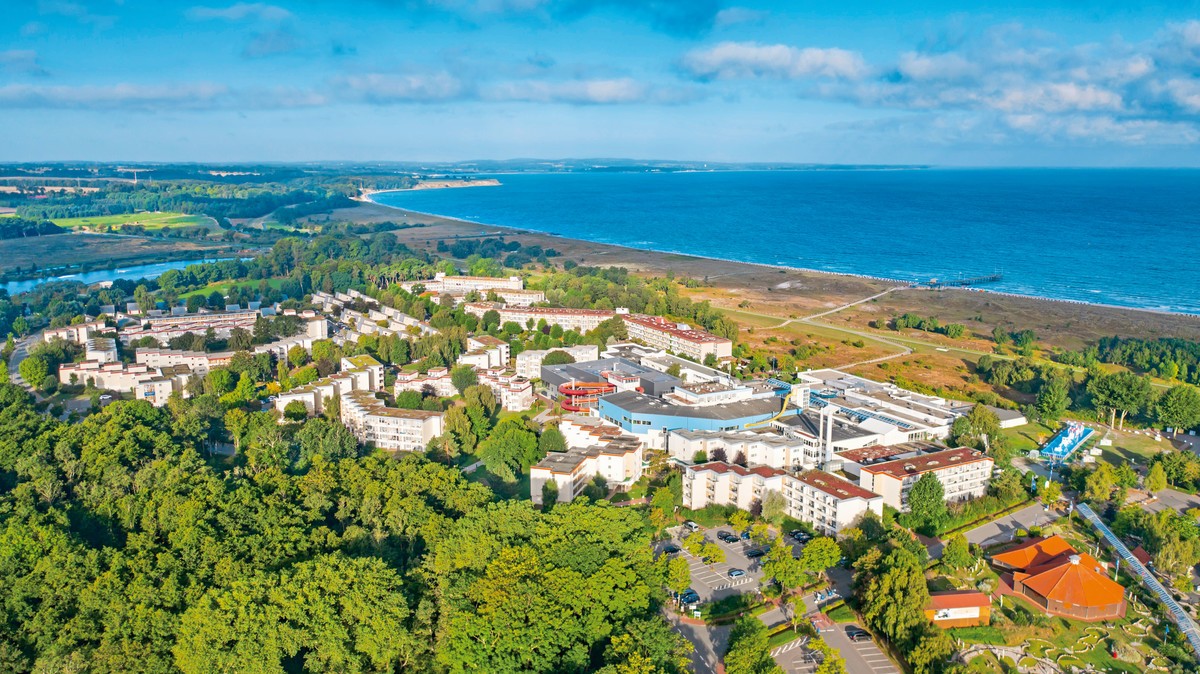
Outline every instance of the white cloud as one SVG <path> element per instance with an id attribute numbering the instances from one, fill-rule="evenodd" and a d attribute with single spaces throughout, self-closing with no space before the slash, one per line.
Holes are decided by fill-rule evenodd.
<path id="1" fill-rule="evenodd" d="M 187 10 L 187 17 L 193 20 L 222 20 L 234 22 L 250 20 L 269 22 L 281 22 L 293 18 L 292 13 L 285 8 L 264 3 L 238 3 L 227 7 L 218 7 L 196 6 Z"/>
<path id="2" fill-rule="evenodd" d="M 345 76 L 334 80 L 334 88 L 340 94 L 352 100 L 381 104 L 400 103 L 442 102 L 463 97 L 468 91 L 466 84 L 450 73 L 439 72 L 430 74 L 402 74 L 368 73 Z"/>
<path id="3" fill-rule="evenodd" d="M 10 73 L 43 76 L 49 74 L 41 65 L 36 52 L 32 50 L 9 50 L 0 52 L 0 69 Z"/>
<path id="4" fill-rule="evenodd" d="M 867 66 L 861 55 L 856 52 L 835 48 L 796 47 L 780 44 L 766 45 L 754 42 L 723 42 L 708 48 L 695 50 L 685 55 L 682 62 L 683 68 L 693 77 L 706 80 L 769 77 L 785 79 L 818 78 L 841 78 L 854 79 L 862 77 L 867 73 Z"/>
<path id="5" fill-rule="evenodd" d="M 914 52 L 908 52 L 901 55 L 896 69 L 905 77 L 913 80 L 955 80 L 978 75 L 979 67 L 959 54 L 954 53 L 932 54 L 925 54 Z"/>

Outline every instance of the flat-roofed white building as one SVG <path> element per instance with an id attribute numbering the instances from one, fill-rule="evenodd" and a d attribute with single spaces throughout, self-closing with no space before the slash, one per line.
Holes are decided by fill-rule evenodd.
<path id="1" fill-rule="evenodd" d="M 506 367 L 510 358 L 510 345 L 506 342 L 490 335 L 481 335 L 467 338 L 467 351 L 458 357 L 457 363 L 461 365 L 469 365 L 480 370 L 485 370 L 491 368 Z"/>
<path id="2" fill-rule="evenodd" d="M 464 303 L 464 311 L 482 318 L 487 311 L 494 310 L 499 314 L 501 324 L 509 322 L 515 323 L 524 328 L 531 324 L 536 326 L 541 320 L 550 326 L 559 325 L 565 330 L 575 330 L 581 333 L 585 333 L 595 329 L 599 324 L 624 312 L 624 310 L 611 311 L 607 310 L 545 307 L 520 307 L 487 302 Z"/>
<path id="3" fill-rule="evenodd" d="M 91 337 L 84 343 L 85 349 L 85 360 L 103 363 L 117 362 L 119 359 L 116 340 L 111 338 Z"/>
<path id="4" fill-rule="evenodd" d="M 686 467 L 682 483 L 682 504 L 685 508 L 696 510 L 712 505 L 731 505 L 744 510 L 750 510 L 755 501 L 759 501 L 770 491 L 783 492 L 783 480 L 788 476 L 786 471 L 765 466 L 750 468 L 724 462 L 710 462 Z"/>
<path id="5" fill-rule="evenodd" d="M 394 393 L 398 394 L 406 391 L 413 391 L 424 394 L 429 393 L 438 397 L 451 397 L 458 393 L 452 382 L 449 369 L 444 367 L 431 368 L 425 373 L 414 371 L 402 371 L 397 373 L 394 385 Z"/>
<path id="6" fill-rule="evenodd" d="M 92 321 L 83 323 L 56 328 L 49 328 L 43 331 L 42 337 L 44 341 L 49 342 L 55 339 L 61 339 L 78 344 L 83 344 L 89 339 L 106 332 L 115 332 L 115 328 L 107 327 L 104 321 Z"/>
<path id="7" fill-rule="evenodd" d="M 584 448 L 573 448 L 565 452 L 551 452 L 530 470 L 530 493 L 533 503 L 541 505 L 543 486 L 552 480 L 558 487 L 557 502 L 570 503 L 597 476 L 603 476 L 609 488 L 621 491 L 627 490 L 641 478 L 643 470 L 643 446 L 638 440 L 627 437 L 620 437 L 605 443 Z"/>
<path id="8" fill-rule="evenodd" d="M 532 384 L 529 380 L 517 375 L 512 371 L 504 368 L 490 368 L 492 369 L 478 371 L 479 383 L 491 388 L 502 408 L 509 411 L 522 411 L 530 409 L 536 400 Z"/>
<path id="9" fill-rule="evenodd" d="M 369 390 L 357 390 L 341 394 L 340 418 L 343 424 L 353 433 L 360 443 L 388 451 L 424 451 L 431 440 L 443 433 L 443 412 L 403 409 L 388 407 Z"/>
<path id="10" fill-rule="evenodd" d="M 630 339 L 636 340 L 666 351 L 687 356 L 700 362 L 710 355 L 719 359 L 732 357 L 732 341 L 692 327 L 687 324 L 675 322 L 659 316 L 636 314 L 625 314 L 623 318 Z"/>
<path id="11" fill-rule="evenodd" d="M 255 310 L 238 310 L 226 312 L 201 312 L 179 316 L 157 316 L 137 318 L 130 324 L 123 327 L 120 332 L 120 339 L 125 343 L 145 337 L 151 337 L 164 344 L 171 339 L 190 333 L 195 334 L 204 334 L 211 328 L 217 338 L 228 338 L 236 327 L 252 332 L 260 313 Z"/>
<path id="12" fill-rule="evenodd" d="M 473 291 L 484 295 L 490 290 L 494 291 L 507 290 L 524 290 L 524 284 L 521 278 L 516 276 L 504 277 L 483 277 L 448 275 L 439 271 L 433 279 L 401 282 L 399 285 L 407 291 L 411 293 L 416 286 L 421 286 L 425 291 L 441 294 L 464 295 Z"/>
<path id="13" fill-rule="evenodd" d="M 528 379 L 534 379 L 540 377 L 542 363 L 549 354 L 558 351 L 564 352 L 572 357 L 575 362 L 583 362 L 597 360 L 599 356 L 599 348 L 595 345 L 588 344 L 565 347 L 559 347 L 552 349 L 523 351 L 516 356 L 516 373 Z"/>
<path id="14" fill-rule="evenodd" d="M 369 355 L 361 355 L 341 359 L 342 371 L 311 383 L 293 389 L 278 395 L 275 401 L 275 408 L 281 412 L 285 411 L 288 404 L 297 401 L 303 403 L 309 415 L 321 414 L 333 399 L 355 391 L 363 391 L 374 392 L 383 390 L 383 365 Z"/>
<path id="15" fill-rule="evenodd" d="M 862 428 L 879 434 L 884 439 L 869 444 L 896 444 L 903 442 L 944 439 L 948 438 L 953 420 L 968 413 L 973 404 L 918 393 L 901 388 L 889 382 L 879 382 L 836 370 L 827 369 L 804 372 L 799 375 L 801 382 L 811 388 L 810 405 L 820 408 L 831 406 L 842 416 L 855 420 Z"/>
<path id="16" fill-rule="evenodd" d="M 684 429 L 676 429 L 666 433 L 666 449 L 671 457 L 683 462 L 690 462 L 697 452 L 704 452 L 710 459 L 719 451 L 723 451 L 728 461 L 733 461 L 740 455 L 744 455 L 748 464 L 765 466 L 781 469 L 794 469 L 820 465 L 820 455 L 810 450 L 805 443 L 770 430 L 718 431 L 696 431 Z"/>
<path id="17" fill-rule="evenodd" d="M 191 378 L 198 375 L 189 368 L 182 365 L 155 367 L 139 364 L 129 364 L 118 362 L 85 361 L 60 365 L 58 376 L 61 383 L 86 385 L 90 384 L 97 389 L 132 393 L 136 399 L 145 400 L 157 407 L 165 405 L 171 392 L 180 392 L 183 397 L 187 397 L 186 385 Z"/>
<path id="18" fill-rule="evenodd" d="M 925 474 L 933 473 L 942 484 L 946 501 L 952 503 L 981 497 L 985 495 L 991 478 L 994 465 L 993 459 L 974 449 L 962 447 L 867 465 L 860 469 L 860 486 L 881 495 L 885 504 L 902 511 L 908 511 L 908 495 L 913 485 Z"/>
<path id="19" fill-rule="evenodd" d="M 837 476 L 817 470 L 810 470 L 785 477 L 783 494 L 787 502 L 787 515 L 798 520 L 812 524 L 820 534 L 835 535 L 843 529 L 852 526 L 868 511 L 883 517 L 883 497 Z"/>
<path id="20" fill-rule="evenodd" d="M 153 367 L 186 366 L 198 374 L 204 375 L 214 368 L 227 366 L 231 363 L 234 352 L 229 351 L 221 352 L 206 352 L 183 350 L 176 350 L 161 348 L 138 348 L 135 357 L 137 363 Z"/>

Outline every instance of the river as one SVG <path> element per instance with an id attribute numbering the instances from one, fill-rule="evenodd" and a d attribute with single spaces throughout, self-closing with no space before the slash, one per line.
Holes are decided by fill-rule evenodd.
<path id="1" fill-rule="evenodd" d="M 31 290 L 43 284 L 58 281 L 77 281 L 88 285 L 96 283 L 121 279 L 133 280 L 142 278 L 151 279 L 156 278 L 170 269 L 182 269 L 190 265 L 214 262 L 233 258 L 214 258 L 212 259 L 182 260 L 129 266 L 115 269 L 99 270 L 61 276 L 6 282 L 1 287 L 11 295 Z"/>

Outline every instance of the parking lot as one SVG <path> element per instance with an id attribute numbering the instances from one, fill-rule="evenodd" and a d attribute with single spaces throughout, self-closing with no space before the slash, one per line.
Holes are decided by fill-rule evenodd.
<path id="1" fill-rule="evenodd" d="M 725 552 L 725 562 L 708 565 L 685 550 L 677 553 L 688 560 L 692 577 L 692 586 L 704 603 L 734 595 L 757 591 L 762 582 L 761 558 L 756 559 L 747 557 L 746 553 L 758 547 L 747 541 L 741 540 L 731 543 L 716 538 L 719 531 L 732 531 L 728 526 L 715 528 L 700 528 L 708 541 L 715 543 Z M 682 541 L 690 532 L 681 526 L 669 530 L 672 537 L 669 542 L 682 549 Z M 729 577 L 729 570 L 735 568 L 744 571 L 744 576 L 733 578 Z M 790 541 L 794 554 L 798 554 L 801 546 Z"/>

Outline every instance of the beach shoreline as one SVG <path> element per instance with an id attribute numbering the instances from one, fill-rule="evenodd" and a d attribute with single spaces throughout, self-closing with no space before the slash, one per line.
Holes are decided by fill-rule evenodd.
<path id="1" fill-rule="evenodd" d="M 405 192 L 435 189 L 449 189 L 498 186 L 502 184 L 498 179 L 490 178 L 483 179 L 463 180 L 422 180 L 412 187 L 406 188 L 372 189 L 363 189 L 354 200 L 371 203 L 386 207 L 390 207 L 385 204 L 375 201 L 373 197 L 378 194 L 393 192 Z"/>
<path id="2" fill-rule="evenodd" d="M 559 234 L 518 227 L 474 221 L 447 215 L 412 210 L 376 201 L 373 196 L 378 193 L 411 191 L 418 188 L 373 191 L 364 200 L 379 207 L 471 226 L 487 227 L 498 230 L 495 235 L 513 234 L 542 236 L 560 240 L 662 255 L 676 255 L 717 262 L 752 266 L 772 270 L 779 270 L 836 276 L 894 284 L 905 289 L 920 290 L 934 290 L 922 283 L 910 280 L 850 272 L 844 272 L 749 261 L 677 251 L 669 251 L 652 248 L 574 238 Z M 1176 316 L 1200 319 L 1200 313 L 1170 311 L 1159 309 L 1128 306 L 994 290 L 982 287 L 945 287 L 938 290 L 985 294 L 1023 299 L 1169 316 Z"/>

